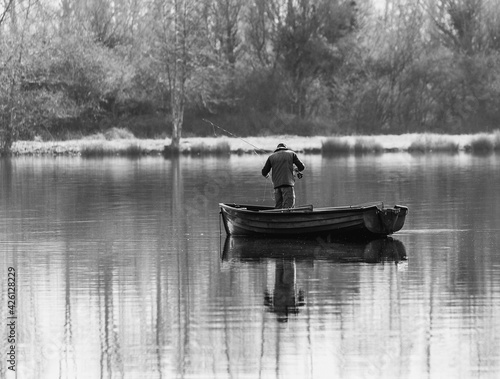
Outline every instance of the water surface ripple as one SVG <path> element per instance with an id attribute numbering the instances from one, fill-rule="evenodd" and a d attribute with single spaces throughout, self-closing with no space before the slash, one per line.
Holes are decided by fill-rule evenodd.
<path id="1" fill-rule="evenodd" d="M 297 182 L 297 203 L 319 206 L 354 204 L 375 201 L 409 206 L 410 211 L 404 228 L 391 239 L 358 244 L 308 240 L 227 238 L 220 226 L 218 202 L 273 204 L 271 184 L 259 175 L 266 157 L 246 156 L 165 159 L 161 157 L 88 159 L 72 157 L 23 157 L 0 160 L 0 298 L 3 336 L 7 336 L 7 269 L 16 268 L 17 312 L 17 373 L 19 378 L 417 378 L 498 378 L 500 367 L 500 155 L 477 157 L 462 153 L 454 155 L 415 155 L 393 153 L 376 156 L 322 157 L 318 155 L 300 155 L 307 167 L 304 179 Z M 1 339 L 0 377 L 13 377 L 5 358 L 10 348 L 5 337 Z"/>

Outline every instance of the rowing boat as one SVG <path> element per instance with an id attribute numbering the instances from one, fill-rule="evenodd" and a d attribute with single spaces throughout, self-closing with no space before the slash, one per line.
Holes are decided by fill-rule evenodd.
<path id="1" fill-rule="evenodd" d="M 348 206 L 315 208 L 311 205 L 300 206 L 295 208 L 278 209 L 268 206 L 220 203 L 220 210 L 225 230 L 228 235 L 263 236 L 310 237 L 325 236 L 337 239 L 367 239 L 382 238 L 399 231 L 403 227 L 408 210 L 406 206 L 396 205 L 392 207 L 386 208 L 383 203 L 374 203 Z"/>

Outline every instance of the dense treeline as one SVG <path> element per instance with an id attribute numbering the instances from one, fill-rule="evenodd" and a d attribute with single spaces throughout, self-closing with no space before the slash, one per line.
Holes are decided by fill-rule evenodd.
<path id="1" fill-rule="evenodd" d="M 50 139 L 79 137 L 115 126 L 126 127 L 139 137 L 171 136 L 175 145 L 183 135 L 221 135 L 202 119 L 209 119 L 238 135 L 289 133 L 302 135 L 367 133 L 438 132 L 456 133 L 495 130 L 500 120 L 500 4 L 495 0 L 387 0 L 375 2 L 371 0 L 61 0 L 3 0 L 0 9 L 0 150 L 8 151 L 16 139 Z"/>

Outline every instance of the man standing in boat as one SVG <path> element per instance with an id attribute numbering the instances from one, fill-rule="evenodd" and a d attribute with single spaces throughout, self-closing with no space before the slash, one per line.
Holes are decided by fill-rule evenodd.
<path id="1" fill-rule="evenodd" d="M 294 186 L 295 182 L 294 173 L 294 164 L 299 172 L 297 176 L 300 178 L 302 177 L 301 171 L 305 169 L 304 165 L 293 151 L 288 149 L 284 143 L 279 143 L 273 154 L 269 156 L 262 170 L 262 175 L 267 178 L 272 168 L 272 181 L 274 186 L 275 202 L 275 208 L 293 208 L 295 204 L 295 197 Z"/>

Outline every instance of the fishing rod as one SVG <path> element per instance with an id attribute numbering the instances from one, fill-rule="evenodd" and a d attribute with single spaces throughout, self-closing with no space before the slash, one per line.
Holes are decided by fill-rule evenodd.
<path id="1" fill-rule="evenodd" d="M 217 128 L 221 130 L 235 138 L 239 139 L 244 142 L 253 147 L 253 151 L 260 159 L 261 157 L 257 152 L 257 150 L 263 152 L 265 152 L 265 150 L 260 148 L 253 144 L 240 137 L 237 136 L 233 133 L 217 125 L 211 121 L 203 118 L 202 120 L 209 124 L 213 127 L 214 133 L 217 137 L 217 133 L 215 132 L 215 128 Z M 269 175 L 265 177 L 266 181 L 266 184 L 264 190 L 264 198 L 267 191 L 267 187 L 269 176 Z"/>
<path id="2" fill-rule="evenodd" d="M 253 144 L 240 137 L 237 136 L 233 133 L 223 128 L 209 120 L 202 118 L 203 121 L 209 124 L 213 127 L 214 133 L 217 137 L 217 133 L 215 132 L 215 128 L 217 128 L 232 136 L 234 138 L 236 138 L 240 140 L 253 147 L 253 151 L 256 155 L 260 157 L 260 156 L 257 152 L 257 151 L 266 152 L 264 149 L 260 148 Z M 298 179 L 302 179 L 303 175 L 302 173 L 295 169 L 294 170 L 294 174 L 296 174 L 298 178 Z M 266 185 L 264 191 L 264 198 L 267 191 L 267 185 L 268 179 L 271 177 L 268 175 L 265 177 L 266 181 Z"/>
<path id="3" fill-rule="evenodd" d="M 232 136 L 233 137 L 238 139 L 246 143 L 254 148 L 253 150 L 258 156 L 257 150 L 262 151 L 260 152 L 265 152 L 265 150 L 261 148 L 260 148 L 253 144 L 240 137 L 237 136 L 231 132 L 215 124 L 211 121 L 206 119 L 201 119 L 204 121 L 210 124 L 214 129 L 214 133 L 216 136 L 215 129 L 216 128 L 217 128 Z"/>
<path id="4" fill-rule="evenodd" d="M 259 156 L 258 152 L 257 154 L 257 150 L 258 150 L 262 152 L 266 152 L 264 149 L 260 148 L 253 144 L 240 137 L 237 136 L 231 132 L 217 125 L 211 121 L 203 118 L 202 120 L 208 123 L 212 126 L 214 130 L 214 134 L 217 135 L 215 132 L 215 128 L 221 129 L 223 131 L 227 133 L 233 137 L 239 139 L 244 142 L 248 144 L 254 148 L 253 150 L 255 154 Z M 302 179 L 303 175 L 301 172 L 299 172 L 295 167 L 294 170 L 294 175 L 295 175 L 300 179 Z"/>

